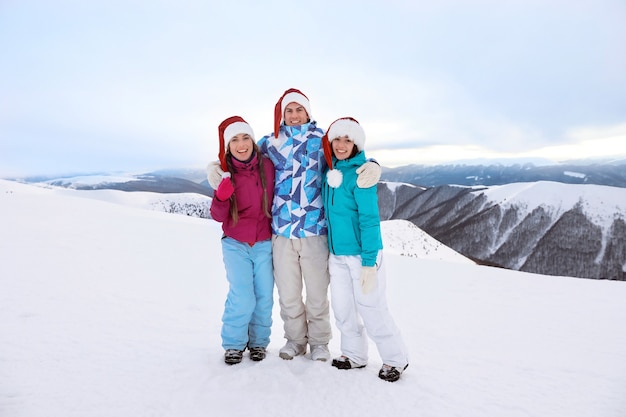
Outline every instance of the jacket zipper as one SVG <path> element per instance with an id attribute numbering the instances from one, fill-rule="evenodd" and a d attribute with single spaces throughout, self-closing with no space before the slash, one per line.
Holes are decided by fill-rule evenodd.
<path id="1" fill-rule="evenodd" d="M 334 248 L 332 236 L 330 232 L 330 220 L 328 217 L 328 223 L 327 228 L 328 226 L 329 245 L 329 249 L 331 253 L 334 253 Z M 329 186 L 329 188 L 331 192 L 331 206 L 334 206 L 334 200 L 335 192 L 334 188 Z M 328 216 L 329 212 L 328 214 L 327 212 L 327 218 Z"/>

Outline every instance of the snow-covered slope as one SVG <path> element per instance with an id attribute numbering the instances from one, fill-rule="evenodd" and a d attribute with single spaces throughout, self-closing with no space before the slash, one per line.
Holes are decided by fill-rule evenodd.
<path id="1" fill-rule="evenodd" d="M 521 217 L 525 217 L 538 207 L 542 207 L 556 218 L 578 205 L 581 207 L 582 211 L 591 221 L 604 229 L 608 229 L 616 218 L 626 218 L 626 189 L 597 185 L 574 185 L 543 181 L 538 182 L 509 184 L 489 187 L 485 190 L 474 192 L 480 194 L 484 194 L 488 199 L 483 207 L 498 204 L 505 209 L 514 206 L 523 210 Z"/>
<path id="2" fill-rule="evenodd" d="M 367 368 L 342 372 L 325 363 L 309 361 L 308 355 L 286 362 L 276 355 L 284 341 L 276 297 L 272 338 L 267 359 L 256 364 L 247 359 L 232 368 L 223 363 L 220 336 L 220 322 L 227 286 L 221 258 L 219 224 L 210 220 L 169 214 L 80 196 L 82 191 L 46 189 L 0 180 L 0 416 L 15 417 L 271 416 L 280 417 L 358 416 L 435 417 L 468 416 L 516 417 L 520 416 L 619 417 L 626 415 L 626 336 L 624 332 L 626 287 L 622 282 L 542 276 L 463 263 L 388 254 L 388 303 L 409 349 L 411 364 L 399 382 L 390 384 L 376 378 L 381 362 L 372 344 Z M 340 354 L 339 333 L 333 328 L 332 355 Z"/>
<path id="3" fill-rule="evenodd" d="M 443 260 L 451 262 L 470 263 L 474 262 L 439 242 L 427 234 L 412 223 L 406 220 L 391 220 L 381 222 L 381 231 L 383 236 L 383 240 L 385 253 L 390 253 L 423 259 L 428 259 Z"/>
<path id="4" fill-rule="evenodd" d="M 603 279 L 626 280 L 626 189 L 596 185 L 577 185 L 540 181 L 541 182 L 505 184 L 501 186 L 477 187 L 443 186 L 422 190 L 415 187 L 384 183 L 379 184 L 379 204 L 382 219 L 407 219 L 445 245 L 470 258 L 490 264 L 523 271 L 553 275 Z"/>
<path id="5" fill-rule="evenodd" d="M 32 186 L 55 189 L 57 194 L 75 197 L 94 199 L 126 206 L 177 214 L 189 215 L 195 217 L 210 218 L 209 210 L 211 198 L 206 196 L 193 193 L 167 194 L 147 192 L 126 192 L 115 190 L 82 190 L 78 193 L 73 189 L 69 189 L 38 183 Z M 389 253 L 425 259 L 434 259 L 474 263 L 472 261 L 434 239 L 410 222 L 402 220 L 383 221 L 381 225 L 385 250 Z"/>

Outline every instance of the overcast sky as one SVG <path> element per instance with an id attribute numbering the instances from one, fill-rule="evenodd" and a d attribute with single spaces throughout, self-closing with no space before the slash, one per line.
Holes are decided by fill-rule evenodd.
<path id="1" fill-rule="evenodd" d="M 367 134 L 366 153 L 386 166 L 443 163 L 481 158 L 545 158 L 558 161 L 582 157 L 626 155 L 626 1 L 618 0 L 367 1 L 316 0 L 307 2 L 242 0 L 102 1 L 0 0 L 0 177 L 102 171 L 135 171 L 180 167 L 198 168 L 217 158 L 217 124 L 235 113 L 250 122 L 258 139 L 272 130 L 273 106 L 286 88 L 299 88 L 310 98 L 313 117 L 324 130 L 337 117 L 351 116 L 360 121 Z"/>

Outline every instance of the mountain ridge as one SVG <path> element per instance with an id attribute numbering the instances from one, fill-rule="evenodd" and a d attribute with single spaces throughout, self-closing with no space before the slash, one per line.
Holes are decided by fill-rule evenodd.
<path id="1" fill-rule="evenodd" d="M 486 186 L 525 182 L 552 181 L 570 184 L 594 184 L 626 188 L 626 157 L 617 157 L 613 159 L 594 159 L 565 161 L 561 163 L 538 163 L 534 160 L 515 160 L 504 163 L 499 160 L 484 160 L 480 163 L 469 162 L 432 165 L 406 165 L 394 168 L 382 167 L 381 181 L 406 183 L 426 187 L 431 187 L 443 185 Z M 206 172 L 204 168 L 170 168 L 136 173 L 113 173 L 99 172 L 62 175 L 34 176 L 19 178 L 5 178 L 11 180 L 30 183 L 45 182 L 50 183 L 54 182 L 61 186 L 93 187 L 92 178 L 107 179 L 108 187 L 126 187 L 125 191 L 150 191 L 149 187 L 154 187 L 155 180 L 178 182 L 177 186 L 187 192 L 197 192 L 207 195 L 212 195 L 212 191 L 206 179 Z M 173 187 L 163 185 L 163 192 L 172 192 Z M 114 185 L 118 182 L 123 183 L 133 182 L 125 186 Z M 204 187 L 196 189 L 194 184 Z"/>
<path id="2" fill-rule="evenodd" d="M 429 166 L 421 165 L 410 165 L 394 168 L 383 168 L 381 180 L 391 182 L 400 182 L 429 187 L 452 184 L 456 185 L 471 186 L 483 185 L 488 186 L 524 182 L 552 181 L 570 184 L 588 184 L 605 185 L 626 188 L 626 161 L 622 160 L 607 161 L 584 164 L 580 162 L 538 166 L 530 163 L 508 165 L 494 164 L 464 165 L 454 164 Z"/>
<path id="3" fill-rule="evenodd" d="M 479 184 L 476 178 L 471 179 L 470 185 L 448 184 L 435 186 L 383 181 L 378 184 L 379 206 L 382 220 L 408 220 L 437 240 L 468 258 L 483 264 L 530 272 L 586 278 L 626 280 L 626 227 L 624 221 L 626 188 L 592 183 L 595 178 L 609 178 L 609 176 L 592 176 L 586 171 L 577 176 L 570 171 L 567 177 L 579 182 L 575 184 L 553 181 L 533 181 L 494 185 Z M 129 191 L 147 191 L 172 195 L 184 193 L 212 196 L 213 192 L 204 179 L 204 171 L 187 169 L 162 171 L 163 175 L 151 174 L 117 174 L 73 177 L 47 180 L 38 184 L 83 190 L 114 189 Z M 169 211 L 208 217 L 205 202 L 170 201 L 166 203 Z M 612 172 L 621 162 L 602 165 L 604 172 Z M 583 196 L 591 192 L 596 193 L 590 200 Z M 564 165 L 559 165 L 559 172 L 563 172 Z M 585 168 L 581 165 L 577 165 L 580 172 Z M 589 166 L 596 170 L 599 164 Z M 616 202 L 612 196 L 619 196 Z M 623 171 L 626 177 L 626 165 Z"/>
<path id="4" fill-rule="evenodd" d="M 467 257 L 478 262 L 512 269 L 549 275 L 563 275 L 585 278 L 626 280 L 626 189 L 594 185 L 575 185 L 550 182 L 523 183 L 489 187 L 473 187 L 445 186 L 425 188 L 382 182 L 378 188 L 381 219 L 405 219 L 412 222 L 439 241 Z"/>

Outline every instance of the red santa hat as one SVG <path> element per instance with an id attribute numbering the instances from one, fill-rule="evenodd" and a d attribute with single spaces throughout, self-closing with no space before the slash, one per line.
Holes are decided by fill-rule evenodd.
<path id="1" fill-rule="evenodd" d="M 327 175 L 327 182 L 332 188 L 338 188 L 342 181 L 342 172 L 333 168 L 332 159 L 332 151 L 331 142 L 335 139 L 341 137 L 347 137 L 352 140 L 359 151 L 364 150 L 365 138 L 365 132 L 357 120 L 351 117 L 344 117 L 336 120 L 331 124 L 322 139 L 323 148 L 324 152 L 324 156 L 330 169 Z"/>
<path id="2" fill-rule="evenodd" d="M 275 106 L 274 121 L 274 137 L 278 137 L 280 125 L 283 120 L 285 109 L 287 105 L 293 102 L 300 104 L 304 107 L 310 120 L 312 120 L 312 118 L 309 99 L 300 91 L 291 87 L 290 89 L 286 90 L 278 101 Z"/>
<path id="3" fill-rule="evenodd" d="M 220 123 L 218 128 L 219 140 L 219 158 L 222 170 L 227 171 L 225 153 L 228 142 L 235 136 L 242 133 L 250 135 L 253 140 L 255 140 L 254 133 L 250 125 L 240 116 L 231 116 Z"/>

